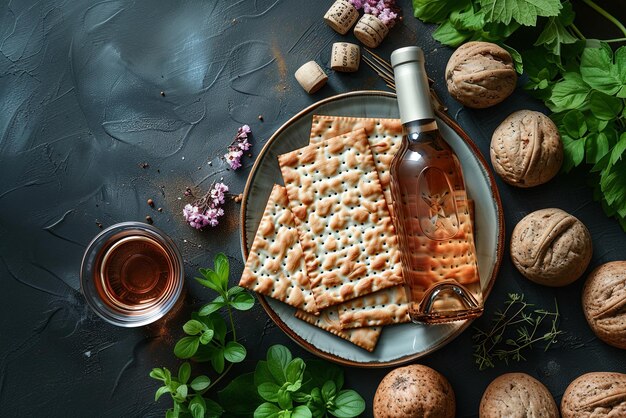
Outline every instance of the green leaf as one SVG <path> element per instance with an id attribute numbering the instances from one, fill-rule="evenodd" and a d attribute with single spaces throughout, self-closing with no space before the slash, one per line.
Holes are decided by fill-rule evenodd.
<path id="1" fill-rule="evenodd" d="M 149 375 L 151 378 L 162 381 L 165 381 L 165 371 L 164 373 L 163 369 L 157 368 L 153 368 Z"/>
<path id="2" fill-rule="evenodd" d="M 188 394 L 188 389 L 187 385 L 183 384 L 178 387 L 176 391 L 177 395 L 183 400 L 185 400 Z"/>
<path id="3" fill-rule="evenodd" d="M 234 286 L 230 288 L 229 288 L 227 292 L 227 294 L 229 297 L 229 298 L 245 291 L 247 290 L 239 286 Z"/>
<path id="4" fill-rule="evenodd" d="M 274 345 L 269 348 L 267 355 L 267 365 L 270 372 L 277 382 L 282 385 L 286 381 L 285 370 L 292 358 L 291 352 L 284 346 L 280 345 Z"/>
<path id="5" fill-rule="evenodd" d="M 258 394 L 265 400 L 271 402 L 278 402 L 278 392 L 281 388 L 276 383 L 266 382 L 259 385 L 257 389 L 258 389 Z"/>
<path id="6" fill-rule="evenodd" d="M 211 355 L 211 363 L 214 369 L 217 373 L 222 373 L 224 369 L 224 349 L 220 348 L 212 350 Z"/>
<path id="7" fill-rule="evenodd" d="M 244 360 L 246 356 L 246 350 L 244 346 L 234 341 L 229 341 L 226 345 L 224 351 L 224 355 L 225 359 L 232 363 L 238 363 Z"/>
<path id="8" fill-rule="evenodd" d="M 221 416 L 223 414 L 224 410 L 218 403 L 210 399 L 205 399 L 205 403 L 206 415 L 207 418 L 217 418 Z M 241 400 L 240 399 L 240 403 L 245 401 Z"/>
<path id="9" fill-rule="evenodd" d="M 623 106 L 623 102 L 621 99 L 596 91 L 591 94 L 589 103 L 590 105 L 590 109 L 594 116 L 599 119 L 608 121 L 616 118 L 622 110 Z"/>
<path id="10" fill-rule="evenodd" d="M 208 329 L 202 333 L 199 340 L 201 344 L 206 345 L 210 342 L 211 342 L 214 335 L 214 331 L 210 329 Z"/>
<path id="11" fill-rule="evenodd" d="M 461 10 L 471 3 L 469 0 L 413 0 L 414 16 L 425 22 L 438 23 L 442 22 L 447 19 L 451 12 L 455 10 Z"/>
<path id="12" fill-rule="evenodd" d="M 195 390 L 196 391 L 200 391 L 204 390 L 210 385 L 210 381 L 209 377 L 204 375 L 200 375 L 193 379 L 191 383 L 190 384 L 191 388 Z"/>
<path id="13" fill-rule="evenodd" d="M 177 342 L 174 348 L 174 354 L 178 357 L 182 359 L 186 359 L 191 358 L 195 354 L 198 349 L 199 343 L 199 337 L 191 336 L 183 337 L 183 338 Z"/>
<path id="14" fill-rule="evenodd" d="M 620 138 L 618 142 L 614 147 L 611 152 L 610 164 L 613 165 L 620 159 L 621 159 L 623 155 L 626 150 L 626 132 L 625 132 L 620 135 Z"/>
<path id="15" fill-rule="evenodd" d="M 219 293 L 222 291 L 219 279 L 216 273 L 211 270 L 205 269 L 201 269 L 201 273 L 203 274 L 204 278 L 193 277 L 195 280 L 205 287 L 207 287 Z"/>
<path id="16" fill-rule="evenodd" d="M 191 335 L 195 335 L 199 334 L 204 330 L 208 328 L 205 324 L 197 320 L 193 320 L 188 321 L 183 325 L 183 329 L 186 334 Z"/>
<path id="17" fill-rule="evenodd" d="M 292 398 L 295 402 L 302 403 L 306 403 L 311 399 L 311 395 L 303 392 L 294 392 L 296 393 L 292 393 Z"/>
<path id="18" fill-rule="evenodd" d="M 591 88 L 586 84 L 578 73 L 566 73 L 562 81 L 555 83 L 549 100 L 548 106 L 552 111 L 557 112 L 569 109 L 579 109 L 584 105 L 591 90 Z"/>
<path id="19" fill-rule="evenodd" d="M 595 164 L 599 162 L 609 151 L 609 144 L 608 139 L 606 134 L 601 132 L 601 133 L 589 135 L 585 142 L 585 146 L 586 162 L 591 164 Z"/>
<path id="20" fill-rule="evenodd" d="M 485 14 L 485 20 L 488 22 L 499 22 L 508 24 L 514 21 L 526 26 L 536 26 L 538 16 L 544 16 L 546 17 L 558 15 L 562 6 L 560 0 L 478 0 Z"/>
<path id="21" fill-rule="evenodd" d="M 308 407 L 303 405 L 302 405 L 295 408 L 293 409 L 291 417 L 294 418 L 312 418 L 312 414 Z"/>
<path id="22" fill-rule="evenodd" d="M 282 389 L 279 389 L 277 394 L 278 396 L 278 405 L 283 409 L 290 409 L 294 406 L 293 405 L 291 397 L 291 393 L 286 390 L 281 388 Z"/>
<path id="23" fill-rule="evenodd" d="M 587 46 L 582 53 L 580 67 L 580 72 L 584 81 L 593 88 L 609 95 L 614 95 L 620 91 L 624 84 L 618 72 L 618 67 L 613 62 L 613 54 L 609 45 L 601 42 L 600 47 L 593 47 Z"/>
<path id="24" fill-rule="evenodd" d="M 254 411 L 263 400 L 259 395 L 257 389 L 258 384 L 255 381 L 254 373 L 247 373 L 237 377 L 230 381 L 226 387 L 218 393 L 218 398 L 220 403 L 229 414 L 227 415 L 243 415 L 248 417 L 253 415 Z"/>
<path id="25" fill-rule="evenodd" d="M 215 258 L 214 263 L 215 274 L 216 273 L 219 280 L 220 287 L 223 292 L 227 292 L 228 288 L 229 270 L 229 261 L 227 257 L 223 253 L 219 253 Z"/>
<path id="26" fill-rule="evenodd" d="M 246 292 L 236 294 L 231 300 L 230 304 L 233 308 L 243 312 L 252 308 L 254 304 L 254 298 L 251 294 Z"/>
<path id="27" fill-rule="evenodd" d="M 433 32 L 432 37 L 444 45 L 455 47 L 459 46 L 472 35 L 461 32 L 454 27 L 450 21 L 447 21 L 442 24 Z"/>
<path id="28" fill-rule="evenodd" d="M 214 336 L 221 344 L 225 344 L 225 338 L 227 331 L 227 325 L 225 321 L 219 313 L 215 313 L 211 314 L 209 318 L 210 318 L 213 324 Z"/>
<path id="29" fill-rule="evenodd" d="M 522 74 L 523 72 L 523 62 L 521 54 L 515 49 L 505 44 L 501 43 L 500 46 L 502 47 L 510 53 L 513 60 L 514 65 L 515 69 L 518 74 Z"/>
<path id="30" fill-rule="evenodd" d="M 259 361 L 256 366 L 254 374 L 254 382 L 257 387 L 262 383 L 268 382 L 279 383 L 283 384 L 276 379 L 275 379 L 269 369 L 267 361 Z"/>
<path id="31" fill-rule="evenodd" d="M 337 390 L 339 390 L 343 387 L 344 381 L 344 374 L 342 369 L 336 365 L 320 360 L 308 360 L 305 372 L 305 379 L 306 383 L 304 386 L 303 390 L 310 392 L 315 388 L 322 387 L 326 381 L 331 380 L 335 383 Z"/>
<path id="32" fill-rule="evenodd" d="M 484 14 L 480 10 L 476 12 L 474 8 L 471 4 L 467 9 L 454 11 L 450 14 L 449 21 L 453 27 L 460 31 L 466 31 L 479 32 L 483 30 L 485 25 Z"/>
<path id="33" fill-rule="evenodd" d="M 294 358 L 288 365 L 286 369 L 285 375 L 287 382 L 294 383 L 300 381 L 302 381 L 303 375 L 306 365 L 303 360 L 299 358 Z"/>
<path id="34" fill-rule="evenodd" d="M 329 412 L 334 416 L 340 418 L 347 418 L 356 417 L 362 414 L 365 409 L 365 401 L 358 393 L 352 390 L 343 390 L 336 396 L 333 408 L 331 408 Z"/>
<path id="35" fill-rule="evenodd" d="M 277 418 L 280 410 L 276 405 L 267 402 L 258 406 L 254 412 L 254 418 Z"/>
<path id="36" fill-rule="evenodd" d="M 201 405 L 197 403 L 190 405 L 190 407 L 189 408 L 193 418 L 204 418 L 205 414 L 205 408 Z"/>
<path id="37" fill-rule="evenodd" d="M 221 308 L 226 304 L 222 296 L 218 296 L 211 302 L 205 305 L 199 310 L 198 314 L 201 316 L 207 316 L 217 311 Z"/>
<path id="38" fill-rule="evenodd" d="M 561 121 L 562 125 L 565 129 L 565 134 L 566 134 L 574 139 L 577 139 L 583 137 L 587 131 L 587 127 L 585 118 L 583 113 L 577 110 L 572 110 L 567 112 Z"/>
<path id="39" fill-rule="evenodd" d="M 166 393 L 170 392 L 168 387 L 167 386 L 163 386 L 159 388 L 155 394 L 155 401 L 159 401 L 158 400 L 164 393 Z"/>
<path id="40" fill-rule="evenodd" d="M 534 45 L 539 46 L 543 45 L 546 49 L 559 58 L 561 55 L 561 45 L 574 43 L 578 41 L 565 27 L 572 24 L 574 17 L 574 13 L 570 2 L 565 2 L 560 14 L 549 18 L 543 30 Z"/>
<path id="41" fill-rule="evenodd" d="M 330 380 L 326 382 L 325 383 L 321 390 L 322 397 L 326 403 L 327 402 L 332 401 L 336 394 L 336 386 L 334 382 Z"/>
<path id="42" fill-rule="evenodd" d="M 574 139 L 566 135 L 562 135 L 562 139 L 564 147 L 564 160 L 563 164 L 562 169 L 565 173 L 569 172 L 573 167 L 578 166 L 582 162 L 584 158 L 585 146 L 585 138 Z"/>
<path id="43" fill-rule="evenodd" d="M 179 368 L 178 373 L 178 378 L 180 383 L 185 384 L 187 383 L 190 377 L 191 373 L 191 367 L 189 363 L 188 362 L 184 362 Z"/>

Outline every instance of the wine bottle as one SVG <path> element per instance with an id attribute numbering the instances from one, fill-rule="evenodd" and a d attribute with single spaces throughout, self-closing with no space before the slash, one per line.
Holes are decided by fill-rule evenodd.
<path id="1" fill-rule="evenodd" d="M 404 132 L 401 146 L 391 163 L 391 183 L 395 223 L 402 255 L 402 268 L 409 305 L 409 313 L 413 322 L 440 323 L 472 318 L 481 315 L 483 304 L 470 210 L 461 167 L 459 159 L 439 131 L 430 98 L 428 80 L 424 66 L 424 54 L 419 47 L 406 47 L 394 51 L 390 57 L 394 72 L 399 110 Z"/>

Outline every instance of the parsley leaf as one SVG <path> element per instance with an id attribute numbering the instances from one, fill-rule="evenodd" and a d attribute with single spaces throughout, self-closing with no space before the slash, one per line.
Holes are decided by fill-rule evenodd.
<path id="1" fill-rule="evenodd" d="M 539 46 L 544 45 L 546 49 L 559 58 L 561 56 L 561 44 L 571 44 L 579 41 L 565 27 L 572 24 L 574 19 L 574 13 L 572 9 L 571 3 L 567 2 L 563 4 L 563 9 L 559 15 L 550 17 L 534 45 Z"/>
<path id="2" fill-rule="evenodd" d="M 581 57 L 580 70 L 583 80 L 593 88 L 609 95 L 616 95 L 621 98 L 626 97 L 626 74 L 619 74 L 619 67 L 624 65 L 624 52 L 619 51 L 619 64 L 614 64 L 613 59 L 613 52 L 608 44 L 602 42 L 599 47 L 589 46 L 584 49 Z"/>
<path id="3" fill-rule="evenodd" d="M 470 0 L 413 0 L 414 16 L 425 22 L 440 23 L 446 20 L 452 11 L 465 9 L 470 4 Z"/>

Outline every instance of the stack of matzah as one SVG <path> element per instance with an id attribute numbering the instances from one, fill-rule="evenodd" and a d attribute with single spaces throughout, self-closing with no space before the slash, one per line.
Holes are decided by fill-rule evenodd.
<path id="1" fill-rule="evenodd" d="M 391 161 L 400 144 L 402 130 L 400 120 L 320 116 L 313 116 L 310 145 L 280 156 L 279 163 L 286 187 L 274 186 L 249 255 L 240 285 L 295 306 L 297 317 L 370 351 L 374 349 L 383 325 L 407 322 L 408 318 L 405 292 L 402 286 L 400 255 L 390 212 L 389 170 Z"/>

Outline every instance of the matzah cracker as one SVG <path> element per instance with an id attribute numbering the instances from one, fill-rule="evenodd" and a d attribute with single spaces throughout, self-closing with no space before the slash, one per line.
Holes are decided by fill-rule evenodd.
<path id="1" fill-rule="evenodd" d="M 279 163 L 289 197 L 290 207 L 298 224 L 301 243 L 316 305 L 320 309 L 402 283 L 400 256 L 395 233 L 384 198 L 365 131 L 362 129 L 279 156 Z"/>
<path id="2" fill-rule="evenodd" d="M 319 115 L 313 115 L 310 139 L 310 143 L 316 143 L 359 129 L 365 129 L 372 152 L 382 188 L 387 203 L 393 216 L 390 182 L 390 165 L 401 144 L 403 129 L 399 119 L 377 118 L 365 118 Z"/>
<path id="3" fill-rule="evenodd" d="M 405 290 L 403 286 L 394 286 L 365 296 L 348 301 L 337 306 L 341 327 L 346 331 L 351 328 L 378 326 L 410 322 L 410 318 L 408 314 L 408 304 Z"/>
<path id="4" fill-rule="evenodd" d="M 336 307 L 330 307 L 320 312 L 319 316 L 314 315 L 297 309 L 295 316 L 300 319 L 349 341 L 358 346 L 365 349 L 370 352 L 374 350 L 382 331 L 382 327 L 369 327 L 357 328 L 346 330 L 342 330 L 339 320 Z"/>
<path id="5" fill-rule="evenodd" d="M 239 285 L 267 296 L 277 299 L 295 307 L 310 312 L 317 312 L 306 269 L 294 217 L 288 207 L 288 200 L 286 188 L 278 185 L 274 185 L 267 204 L 248 257 Z"/>

